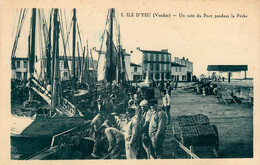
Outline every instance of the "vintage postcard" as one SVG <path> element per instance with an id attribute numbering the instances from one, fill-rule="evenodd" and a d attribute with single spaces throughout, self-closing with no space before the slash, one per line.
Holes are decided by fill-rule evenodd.
<path id="1" fill-rule="evenodd" d="M 165 0 L 161 1 L 147 0 L 121 1 L 117 0 L 107 1 L 74 0 L 70 1 L 59 0 L 18 1 L 1 0 L 0 5 L 1 36 L 0 40 L 1 94 L 1 115 L 0 129 L 1 145 L 0 164 L 17 164 L 74 163 L 78 164 L 91 163 L 118 163 L 131 159 L 136 159 L 135 163 L 187 163 L 196 164 L 207 163 L 257 164 L 259 160 L 259 117 L 260 31 L 260 2 L 255 0 L 224 1 L 206 0 Z"/>

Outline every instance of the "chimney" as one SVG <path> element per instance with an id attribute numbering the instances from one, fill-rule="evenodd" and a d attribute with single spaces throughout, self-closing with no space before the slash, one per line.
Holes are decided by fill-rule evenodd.
<path id="1" fill-rule="evenodd" d="M 161 49 L 162 52 L 164 52 L 168 53 L 168 49 Z"/>
<path id="2" fill-rule="evenodd" d="M 140 47 L 135 48 L 138 50 L 140 50 Z"/>
<path id="3" fill-rule="evenodd" d="M 188 57 L 186 60 L 189 61 Z"/>

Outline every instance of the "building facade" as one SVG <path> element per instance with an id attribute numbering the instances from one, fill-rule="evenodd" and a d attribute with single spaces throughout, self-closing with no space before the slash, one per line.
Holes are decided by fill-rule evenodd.
<path id="1" fill-rule="evenodd" d="M 192 81 L 193 73 L 193 62 L 190 62 L 188 58 L 185 59 L 184 57 L 181 59 L 177 58 L 179 57 L 174 57 L 174 62 L 176 63 L 187 67 L 186 70 L 187 70 L 186 73 L 186 78 L 187 80 L 185 81 L 190 81 L 188 82 Z"/>
<path id="2" fill-rule="evenodd" d="M 130 64 L 130 68 L 129 81 L 137 82 L 138 81 L 142 80 L 142 74 L 143 74 L 142 70 L 142 66 L 140 65 L 135 64 L 131 62 Z"/>
<path id="3" fill-rule="evenodd" d="M 208 77 L 212 79 L 220 79 L 224 77 L 224 78 L 228 78 L 230 76 L 231 79 L 246 79 L 246 71 L 248 70 L 248 66 L 246 65 L 208 65 L 207 72 L 208 70 Z"/>
<path id="4" fill-rule="evenodd" d="M 26 80 L 27 80 L 28 72 L 28 58 L 24 58 L 14 57 L 12 58 L 11 59 L 11 67 L 12 73 L 11 78 L 15 79 Z"/>
<path id="5" fill-rule="evenodd" d="M 136 49 L 140 52 L 141 52 L 142 58 L 142 78 L 144 79 L 146 78 L 146 74 L 149 73 L 149 82 L 153 81 L 151 80 L 160 81 L 167 81 L 171 79 L 171 54 L 167 52 L 169 51 L 167 49 L 163 49 L 160 51 L 146 50 L 142 50 L 139 48 Z"/>
<path id="6" fill-rule="evenodd" d="M 72 56 L 68 56 L 66 60 L 64 56 L 62 56 L 59 61 L 60 65 L 60 69 L 59 67 L 60 72 L 60 76 L 61 80 L 69 80 L 72 76 Z M 95 60 L 93 60 L 93 65 L 91 59 L 87 59 L 89 60 L 89 68 L 90 69 L 86 70 L 90 75 L 91 78 L 92 76 L 95 80 L 97 77 L 97 73 L 96 69 L 97 65 L 97 61 Z M 76 74 L 78 75 L 83 68 L 83 57 L 78 58 L 78 56 L 75 60 L 75 61 Z"/>
<path id="7" fill-rule="evenodd" d="M 173 81 L 187 81 L 187 71 L 188 71 L 186 66 L 173 62 L 171 64 L 171 76 Z"/>

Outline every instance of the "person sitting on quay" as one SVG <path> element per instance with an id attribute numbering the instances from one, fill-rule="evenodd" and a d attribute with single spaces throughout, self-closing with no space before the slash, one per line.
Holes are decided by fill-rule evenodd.
<path id="1" fill-rule="evenodd" d="M 91 130 L 93 133 L 94 143 L 93 150 L 91 156 L 94 158 L 98 158 L 100 153 L 102 141 L 101 138 L 102 133 L 100 132 L 100 128 L 105 120 L 105 118 L 103 114 L 103 111 L 98 111 L 98 113 L 93 119 L 90 125 L 91 126 Z"/>
<path id="2" fill-rule="evenodd" d="M 160 107 L 158 110 L 157 106 L 158 102 L 157 100 L 151 100 L 150 102 L 150 106 L 152 113 L 152 114 L 149 126 L 149 135 L 151 139 L 152 143 L 152 155 L 157 159 L 161 159 L 163 156 L 162 144 L 164 140 L 165 136 L 166 118 L 166 114 Z"/>
<path id="3" fill-rule="evenodd" d="M 123 150 L 125 146 L 124 135 L 122 132 L 117 129 L 112 127 L 108 127 L 107 125 L 103 124 L 100 131 L 103 135 L 104 134 L 107 139 L 108 145 L 108 150 L 110 157 L 110 159 L 121 159 L 121 157 Z"/>

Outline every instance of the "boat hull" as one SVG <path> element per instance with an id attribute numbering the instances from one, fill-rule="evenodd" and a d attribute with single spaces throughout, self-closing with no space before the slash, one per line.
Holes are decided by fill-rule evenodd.
<path id="1" fill-rule="evenodd" d="M 32 117 L 16 116 L 12 116 L 11 136 L 24 137 L 32 137 L 43 136 L 50 137 L 67 130 L 80 125 L 84 124 L 84 117 L 80 116 L 76 117 L 56 117 L 52 118 L 48 117 L 42 117 L 33 119 Z"/>

